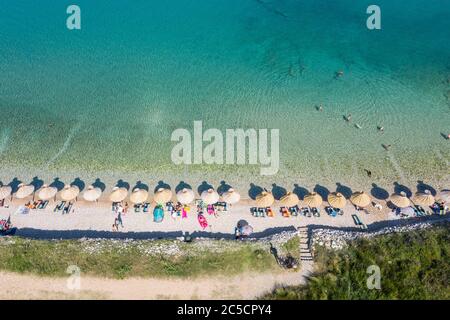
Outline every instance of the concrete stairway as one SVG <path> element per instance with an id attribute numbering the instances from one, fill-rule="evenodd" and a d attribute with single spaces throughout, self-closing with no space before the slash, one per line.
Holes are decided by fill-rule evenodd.
<path id="1" fill-rule="evenodd" d="M 306 227 L 298 227 L 298 232 L 300 240 L 300 249 L 299 247 L 300 253 L 300 260 L 303 261 L 313 261 L 313 257 L 310 249 L 308 233 L 308 228 Z"/>

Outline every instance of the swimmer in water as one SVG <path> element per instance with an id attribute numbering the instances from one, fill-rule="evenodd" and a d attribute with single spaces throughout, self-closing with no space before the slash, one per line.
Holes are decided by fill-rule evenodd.
<path id="1" fill-rule="evenodd" d="M 350 122 L 352 117 L 351 113 L 350 113 L 346 116 L 344 116 L 344 119 L 348 122 Z"/>
<path id="2" fill-rule="evenodd" d="M 377 126 L 377 129 L 381 132 L 383 133 L 384 131 L 384 127 L 380 126 Z"/>
<path id="3" fill-rule="evenodd" d="M 342 77 L 344 75 L 344 71 L 341 70 L 337 72 L 336 71 L 335 76 L 337 78 Z"/>

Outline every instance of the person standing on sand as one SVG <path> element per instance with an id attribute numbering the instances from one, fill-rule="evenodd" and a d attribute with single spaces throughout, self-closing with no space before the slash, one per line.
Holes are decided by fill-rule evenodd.
<path id="1" fill-rule="evenodd" d="M 112 231 L 114 232 L 118 232 L 118 226 L 117 219 L 116 217 L 112 226 Z"/>
<path id="2" fill-rule="evenodd" d="M 117 220 L 118 224 L 116 225 L 120 224 L 122 228 L 124 227 L 122 219 L 121 212 L 119 212 L 118 215 Z"/>

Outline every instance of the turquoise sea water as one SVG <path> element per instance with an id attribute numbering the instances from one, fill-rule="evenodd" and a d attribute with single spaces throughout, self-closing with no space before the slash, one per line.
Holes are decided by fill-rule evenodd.
<path id="1" fill-rule="evenodd" d="M 125 176 L 139 173 L 153 179 L 160 177 L 211 179 L 223 178 L 233 182 L 256 181 L 320 182 L 345 180 L 349 183 L 366 184 L 372 179 L 409 182 L 421 179 L 445 182 L 449 175 L 450 143 L 442 137 L 450 132 L 450 2 L 442 0 L 376 0 L 180 0 L 158 1 L 147 0 L 33 1 L 13 0 L 0 5 L 0 156 L 2 180 L 7 180 L 21 172 L 36 172 L 50 176 L 95 174 Z M 279 128 L 281 137 L 280 153 L 281 167 L 277 176 L 259 177 L 259 166 L 174 166 L 170 159 L 172 131 L 177 128 L 192 128 L 194 120 L 202 120 L 205 128 Z M 377 3 L 382 9 L 382 31 L 369 31 L 366 27 L 366 7 Z M 74 3 L 81 7 L 82 27 L 81 31 L 68 31 L 65 26 L 67 6 Z M 342 115 L 352 113 L 353 124 L 345 123 Z M 334 79 L 337 70 L 344 70 L 344 77 Z M 367 179 L 364 169 L 372 170 L 373 178 Z M 314 107 L 323 103 L 324 111 L 319 113 Z M 382 144 L 392 144 L 389 153 L 383 149 Z M 384 135 L 377 131 L 378 124 L 386 129 Z"/>

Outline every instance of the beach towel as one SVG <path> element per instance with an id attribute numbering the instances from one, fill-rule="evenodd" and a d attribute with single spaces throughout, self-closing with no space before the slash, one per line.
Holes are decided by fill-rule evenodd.
<path id="1" fill-rule="evenodd" d="M 200 225 L 203 229 L 205 229 L 209 226 L 208 225 L 206 218 L 201 214 L 199 214 L 198 217 L 198 221 Z"/>
<path id="2" fill-rule="evenodd" d="M 163 206 L 158 205 L 158 206 L 154 208 L 153 214 L 154 218 L 154 222 L 158 222 L 158 223 L 163 221 L 164 217 L 164 211 L 162 207 Z"/>

